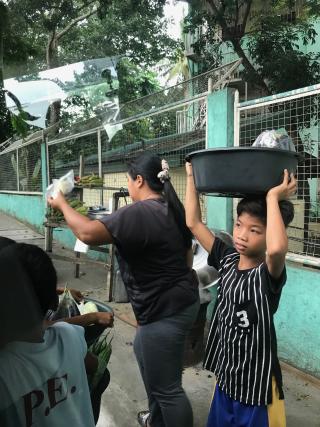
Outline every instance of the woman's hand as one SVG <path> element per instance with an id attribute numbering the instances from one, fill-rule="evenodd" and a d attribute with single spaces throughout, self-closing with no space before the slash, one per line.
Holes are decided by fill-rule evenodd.
<path id="1" fill-rule="evenodd" d="M 47 198 L 47 201 L 50 206 L 55 209 L 62 211 L 63 205 L 67 203 L 65 198 L 63 194 L 62 194 L 60 190 L 55 198 L 51 197 Z"/>
<path id="2" fill-rule="evenodd" d="M 79 290 L 73 289 L 69 289 L 70 293 L 77 303 L 80 303 L 83 299 L 83 295 Z M 64 287 L 57 287 L 57 293 L 58 295 L 62 295 L 64 293 L 65 289 Z"/>
<path id="3" fill-rule="evenodd" d="M 70 292 L 72 296 L 78 304 L 79 303 L 83 300 L 83 294 L 78 290 L 74 289 L 70 289 Z"/>
<path id="4" fill-rule="evenodd" d="M 114 320 L 114 316 L 113 313 L 107 312 L 96 312 L 98 313 L 94 313 L 96 317 L 95 318 L 95 324 L 99 324 L 105 327 L 113 327 Z"/>
<path id="5" fill-rule="evenodd" d="M 284 175 L 283 182 L 279 185 L 270 189 L 267 194 L 267 198 L 274 197 L 279 201 L 288 199 L 289 198 L 296 193 L 297 187 L 297 183 L 293 173 L 290 174 L 290 180 L 289 178 L 289 174 L 287 169 L 284 170 Z"/>
<path id="6" fill-rule="evenodd" d="M 62 318 L 54 321 L 44 321 L 45 328 L 57 322 L 63 321 L 70 324 L 77 325 L 84 327 L 89 326 L 93 324 L 101 325 L 105 328 L 109 327 L 113 327 L 114 317 L 113 313 L 107 312 L 92 312 L 94 313 L 89 313 L 81 315 L 66 318 Z"/>

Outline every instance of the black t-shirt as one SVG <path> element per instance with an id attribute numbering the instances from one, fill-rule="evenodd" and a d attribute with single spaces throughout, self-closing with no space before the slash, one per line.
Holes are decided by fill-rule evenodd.
<path id="1" fill-rule="evenodd" d="M 184 245 L 182 235 L 165 201 L 161 198 L 139 201 L 120 209 L 101 220 L 111 234 L 119 254 L 118 259 L 121 274 L 138 322 L 141 325 L 155 321 L 173 314 L 197 301 L 198 297 L 198 286 L 196 275 L 188 267 L 186 258 L 187 249 Z"/>
<path id="2" fill-rule="evenodd" d="M 280 278 L 276 280 L 271 277 L 265 262 L 263 262 L 256 267 L 245 270 L 239 270 L 238 266 L 240 255 L 233 247 L 229 247 L 217 237 L 208 258 L 208 264 L 219 270 L 218 294 L 207 343 L 204 364 L 205 368 L 215 373 L 219 386 L 233 399 L 246 404 L 255 405 L 269 404 L 272 400 L 272 375 L 276 378 L 280 396 L 283 399 L 281 371 L 277 355 L 277 344 L 273 318 L 278 307 L 282 288 L 286 281 L 286 272 L 285 267 Z"/>

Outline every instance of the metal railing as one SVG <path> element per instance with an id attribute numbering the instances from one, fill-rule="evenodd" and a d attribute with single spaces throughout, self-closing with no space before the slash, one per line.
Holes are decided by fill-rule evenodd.
<path id="1" fill-rule="evenodd" d="M 305 88 L 290 92 L 243 103 L 237 103 L 235 107 L 235 145 L 250 146 L 261 132 L 267 129 L 273 129 L 285 132 L 292 138 L 297 152 L 301 153 L 304 161 L 298 165 L 296 176 L 298 181 L 297 197 L 292 201 L 295 208 L 295 218 L 288 228 L 289 244 L 289 249 L 295 261 L 299 260 L 303 263 L 314 265 L 314 258 L 320 258 L 320 166 L 319 155 L 320 133 L 320 84 L 312 87 Z M 317 260 L 316 264 L 320 265 Z"/>

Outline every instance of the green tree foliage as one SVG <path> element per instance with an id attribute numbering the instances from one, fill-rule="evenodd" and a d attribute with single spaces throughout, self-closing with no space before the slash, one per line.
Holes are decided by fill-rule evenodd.
<path id="1" fill-rule="evenodd" d="M 136 103 L 130 104 L 130 101 L 149 95 L 158 91 L 161 89 L 155 73 L 144 68 L 134 63 L 134 61 L 129 59 L 123 59 L 118 64 L 117 71 L 119 82 L 119 98 L 120 106 L 125 104 L 126 115 L 136 115 L 139 113 Z M 150 119 L 147 118 L 124 125 L 123 129 L 116 134 L 112 140 L 111 147 L 117 147 L 126 145 L 138 141 L 154 137 L 154 133 L 150 124 Z M 120 110 L 120 118 L 121 116 L 121 108 Z"/>
<path id="2" fill-rule="evenodd" d="M 117 71 L 119 82 L 119 100 L 120 104 L 123 104 L 134 99 L 145 96 L 160 90 L 160 85 L 157 79 L 156 73 L 136 64 L 134 60 L 124 59 L 118 62 Z"/>
<path id="3" fill-rule="evenodd" d="M 37 78 L 37 72 L 44 69 L 92 58 L 108 56 L 122 56 L 129 57 L 132 63 L 148 65 L 154 64 L 162 58 L 170 56 L 170 52 L 176 47 L 176 42 L 166 35 L 166 23 L 163 13 L 164 0 L 13 0 L 9 0 L 6 9 L 8 13 L 8 23 L 6 31 L 2 31 L 4 43 L 4 60 L 7 72 L 6 77 L 23 75 L 27 74 Z M 148 71 L 144 77 L 140 70 L 137 82 L 130 81 L 131 86 L 129 90 L 129 77 L 126 85 L 120 96 L 126 101 L 137 94 L 148 92 Z M 101 99 L 101 94 L 105 95 L 104 86 L 82 96 L 76 93 L 69 106 L 78 107 L 74 111 L 84 111 L 83 119 L 91 114 L 86 108 L 88 96 Z M 56 104 L 52 106 L 48 120 L 51 125 L 58 119 L 61 111 L 66 113 L 64 119 L 68 117 L 67 104 L 61 106 Z M 110 88 L 109 92 L 118 88 Z M 93 70 L 87 70 L 92 74 Z"/>
<path id="4" fill-rule="evenodd" d="M 257 74 L 266 82 L 270 92 L 275 93 L 286 91 L 314 84 L 320 82 L 320 54 L 311 52 L 305 53 L 302 50 L 303 46 L 312 45 L 316 42 L 317 35 L 312 22 L 308 22 L 298 21 L 294 23 L 285 24 L 279 15 L 264 15 L 257 21 L 255 33 L 248 36 L 248 49 L 251 57 L 256 66 Z"/>
<path id="5" fill-rule="evenodd" d="M 64 54 L 69 62 L 74 62 L 75 58 L 79 49 L 86 58 L 121 55 L 130 58 L 131 62 L 138 64 L 152 65 L 156 63 L 161 59 L 165 57 L 170 57 L 177 43 L 166 34 L 166 22 L 163 16 L 163 6 L 165 1 L 154 0 L 148 1 L 119 0 L 113 2 L 108 10 L 108 13 L 100 20 L 93 16 L 88 26 L 76 27 L 66 36 L 66 42 L 64 48 Z"/>
<path id="6" fill-rule="evenodd" d="M 237 54 L 243 60 L 244 76 L 247 81 L 261 89 L 266 94 L 293 89 L 312 84 L 319 80 L 320 71 L 319 54 L 303 53 L 301 46 L 314 43 L 317 35 L 313 25 L 313 18 L 320 16 L 320 6 L 318 1 L 314 0 L 303 1 L 298 14 L 290 22 L 284 20 L 285 13 L 293 11 L 297 2 L 290 0 L 274 0 L 260 3 L 264 7 L 257 10 L 259 3 L 252 0 L 244 0 L 240 3 L 236 0 L 204 0 L 200 8 L 198 2 L 193 2 L 192 13 L 186 18 L 186 31 L 194 32 L 200 26 L 205 29 L 194 46 L 197 52 L 204 57 L 204 61 L 209 66 L 217 60 L 217 54 L 221 54 L 221 45 L 230 45 Z M 214 46 L 216 55 L 211 55 Z"/>
<path id="7" fill-rule="evenodd" d="M 178 83 L 187 80 L 191 78 L 191 73 L 188 59 L 183 48 L 180 47 L 176 49 L 172 64 L 167 70 L 166 74 L 167 76 L 167 82 L 175 81 Z"/>
<path id="8" fill-rule="evenodd" d="M 34 68 L 32 64 L 38 69 L 42 67 L 51 68 L 68 63 L 105 56 L 124 55 L 130 57 L 138 63 L 154 63 L 169 52 L 176 43 L 166 35 L 166 23 L 163 17 L 164 0 L 17 0 L 9 0 L 11 26 L 8 35 L 10 42 L 7 46 L 6 57 L 9 62 L 13 63 L 18 56 L 21 48 L 23 58 L 30 60 L 23 66 L 30 71 Z"/>

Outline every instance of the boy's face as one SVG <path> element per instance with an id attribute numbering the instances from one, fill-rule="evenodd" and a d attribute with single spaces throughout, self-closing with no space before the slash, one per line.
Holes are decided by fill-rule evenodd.
<path id="1" fill-rule="evenodd" d="M 239 253 L 248 257 L 256 257 L 263 256 L 266 251 L 266 227 L 260 219 L 247 213 L 242 213 L 237 219 L 233 231 L 233 236 L 234 244 L 236 249 Z"/>

